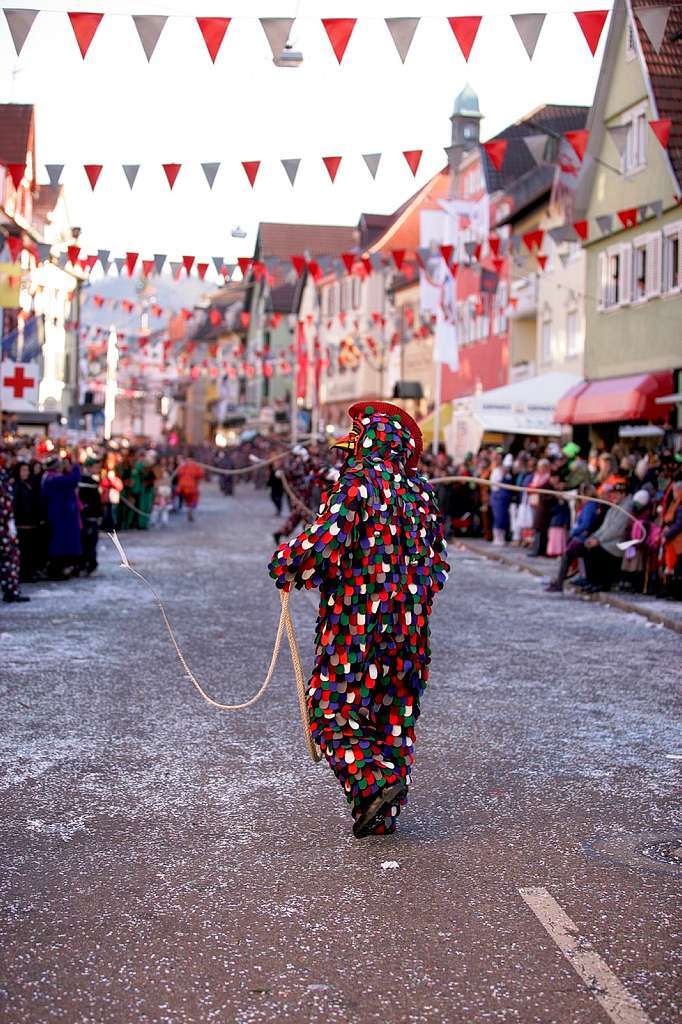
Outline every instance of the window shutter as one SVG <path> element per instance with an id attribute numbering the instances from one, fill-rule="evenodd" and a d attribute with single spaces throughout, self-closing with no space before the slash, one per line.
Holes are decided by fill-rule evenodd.
<path id="1" fill-rule="evenodd" d="M 620 282 L 620 300 L 619 305 L 626 305 L 630 303 L 632 296 L 632 247 L 631 243 L 623 243 L 620 248 L 620 264 L 619 268 Z"/>
<path id="2" fill-rule="evenodd" d="M 607 262 L 608 258 L 605 252 L 598 253 L 597 272 L 597 309 L 601 311 L 605 309 L 606 303 L 607 277 Z"/>
<path id="3" fill-rule="evenodd" d="M 647 298 L 660 295 L 662 283 L 662 268 L 661 264 L 662 250 L 662 237 L 660 232 L 656 232 L 650 238 L 647 244 L 647 269 L 646 292 Z"/>

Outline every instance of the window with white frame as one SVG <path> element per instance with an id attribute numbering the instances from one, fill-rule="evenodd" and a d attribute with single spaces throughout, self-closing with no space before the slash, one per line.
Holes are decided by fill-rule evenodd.
<path id="1" fill-rule="evenodd" d="M 579 314 L 577 308 L 569 308 L 566 317 L 566 357 L 572 357 L 578 354 L 581 350 L 580 335 L 580 325 Z"/>
<path id="2" fill-rule="evenodd" d="M 679 292 L 682 287 L 682 221 L 677 221 L 665 226 L 663 230 L 662 250 L 663 282 L 663 293 L 672 293 Z"/>
<path id="3" fill-rule="evenodd" d="M 357 310 L 361 304 L 361 297 L 362 281 L 358 275 L 354 275 L 352 278 L 352 303 L 353 309 Z"/>
<path id="4" fill-rule="evenodd" d="M 541 362 L 544 364 L 550 363 L 552 359 L 552 318 L 548 316 L 542 321 L 541 330 Z"/>
<path id="5" fill-rule="evenodd" d="M 659 295 L 661 291 L 661 232 L 654 232 L 641 235 L 634 240 L 633 247 L 632 302 L 641 302 Z"/>
<path id="6" fill-rule="evenodd" d="M 338 298 L 339 300 L 339 287 L 337 283 L 332 283 L 329 288 L 329 293 L 327 313 L 328 317 L 333 317 L 338 313 L 339 309 Z"/>
<path id="7" fill-rule="evenodd" d="M 646 155 L 647 135 L 648 131 L 646 105 L 640 105 L 628 112 L 621 122 L 622 125 L 627 125 L 628 129 L 624 148 L 621 158 L 621 174 L 629 175 L 646 168 Z"/>
<path id="8" fill-rule="evenodd" d="M 349 311 L 351 304 L 351 293 L 352 287 L 350 278 L 344 278 L 341 283 L 340 288 L 340 307 L 341 311 Z"/>
<path id="9" fill-rule="evenodd" d="M 632 243 L 622 243 L 611 247 L 598 255 L 598 284 L 597 305 L 598 309 L 603 310 L 619 307 L 630 302 L 631 296 Z"/>

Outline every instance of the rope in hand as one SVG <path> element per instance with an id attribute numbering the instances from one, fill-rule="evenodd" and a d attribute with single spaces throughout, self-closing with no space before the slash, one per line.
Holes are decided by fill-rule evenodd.
<path id="1" fill-rule="evenodd" d="M 150 590 L 159 609 L 175 651 L 187 677 L 206 703 L 219 711 L 230 712 L 244 710 L 254 705 L 263 697 L 269 686 L 277 663 L 285 630 L 287 635 L 291 654 L 299 706 L 307 751 L 314 762 L 318 762 L 322 755 L 310 732 L 310 723 L 308 714 L 306 689 L 295 632 L 289 609 L 289 592 L 280 589 L 281 609 L 271 659 L 264 681 L 254 695 L 242 703 L 230 704 L 217 701 L 206 692 L 191 670 L 181 650 L 160 596 L 149 580 L 131 564 L 117 535 L 114 531 L 107 534 L 121 556 L 121 566 L 135 576 Z"/>

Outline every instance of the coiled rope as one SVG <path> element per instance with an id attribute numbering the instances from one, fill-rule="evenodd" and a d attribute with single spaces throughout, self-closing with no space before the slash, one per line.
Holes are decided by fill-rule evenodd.
<path id="1" fill-rule="evenodd" d="M 289 592 L 280 589 L 281 609 L 272 654 L 265 679 L 254 695 L 245 701 L 234 704 L 219 702 L 209 695 L 192 672 L 179 645 L 163 603 L 156 589 L 143 573 L 132 565 L 115 531 L 107 534 L 121 556 L 121 567 L 127 570 L 144 584 L 152 594 L 157 605 L 178 658 L 189 680 L 206 703 L 217 710 L 224 712 L 234 712 L 244 710 L 254 705 L 264 696 L 271 682 L 278 659 L 285 630 L 286 632 L 291 654 L 298 700 L 306 747 L 311 758 L 315 762 L 321 760 L 322 755 L 310 732 L 310 722 L 308 713 L 306 687 L 293 623 L 289 609 Z"/>

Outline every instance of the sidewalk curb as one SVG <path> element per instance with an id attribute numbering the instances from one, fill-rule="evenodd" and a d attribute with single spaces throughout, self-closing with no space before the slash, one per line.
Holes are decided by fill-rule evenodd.
<path id="1" fill-rule="evenodd" d="M 610 593 L 582 594 L 575 588 L 567 584 L 566 589 L 570 594 L 580 600 L 604 604 L 622 611 L 639 615 L 657 625 L 661 625 L 670 630 L 682 635 L 682 623 L 660 613 L 633 603 Z M 482 549 L 465 538 L 457 538 L 454 543 L 468 551 L 483 558 L 497 562 L 508 568 L 527 573 L 539 578 L 547 576 L 543 570 L 531 565 L 521 564 L 498 551 Z"/>

